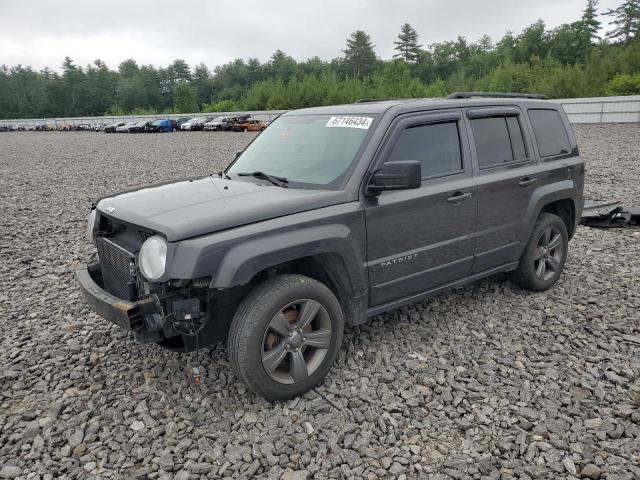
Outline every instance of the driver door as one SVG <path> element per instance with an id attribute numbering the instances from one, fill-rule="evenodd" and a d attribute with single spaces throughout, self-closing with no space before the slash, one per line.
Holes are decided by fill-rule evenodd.
<path id="1" fill-rule="evenodd" d="M 419 189 L 382 192 L 378 197 L 365 197 L 365 209 L 367 232 L 367 260 L 370 288 L 370 306 L 382 305 L 434 290 L 467 276 L 473 264 L 477 215 L 476 185 L 473 176 L 464 123 L 459 109 L 445 112 L 412 114 L 399 117 L 393 124 L 375 168 L 388 161 L 417 160 L 421 161 L 422 181 Z"/>

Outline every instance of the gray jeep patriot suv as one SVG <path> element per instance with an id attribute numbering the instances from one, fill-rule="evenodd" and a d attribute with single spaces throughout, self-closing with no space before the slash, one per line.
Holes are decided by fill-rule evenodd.
<path id="1" fill-rule="evenodd" d="M 278 117 L 221 173 L 119 193 L 97 202 L 89 217 L 88 234 L 97 247 L 98 262 L 76 272 L 84 296 L 94 312 L 134 333 L 137 340 L 180 351 L 192 350 L 227 339 L 230 364 L 252 390 L 270 400 L 290 398 L 302 394 L 320 382 L 332 366 L 341 343 L 344 324 L 358 325 L 366 318 L 499 272 L 510 271 L 516 285 L 534 291 L 548 290 L 560 276 L 583 205 L 584 166 L 570 125 L 561 106 L 534 95 L 462 93 L 443 99 L 385 100 L 291 111 Z"/>

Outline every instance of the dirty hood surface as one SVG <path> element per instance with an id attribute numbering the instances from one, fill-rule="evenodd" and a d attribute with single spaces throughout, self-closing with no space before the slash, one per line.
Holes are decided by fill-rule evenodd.
<path id="1" fill-rule="evenodd" d="M 177 241 L 226 229 L 336 204 L 346 201 L 346 191 L 308 190 L 259 185 L 246 181 L 238 181 L 222 179 L 216 176 L 184 180 L 171 183 L 147 187 L 103 198 L 97 204 L 97 209 L 108 216 L 164 234 L 168 241 Z"/>

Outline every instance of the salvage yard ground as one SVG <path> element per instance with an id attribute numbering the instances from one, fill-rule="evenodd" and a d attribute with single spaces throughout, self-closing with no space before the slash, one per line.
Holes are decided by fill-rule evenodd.
<path id="1" fill-rule="evenodd" d="M 597 230 L 580 226 L 571 245 L 565 273 L 551 291 L 535 294 L 518 289 L 504 276 L 493 277 L 471 286 L 370 319 L 359 331 L 347 330 L 339 360 L 323 385 L 303 398 L 273 405 L 252 395 L 230 371 L 224 346 L 200 354 L 205 373 L 202 386 L 194 386 L 188 370 L 197 356 L 171 353 L 152 345 L 144 346 L 90 312 L 81 298 L 72 273 L 74 266 L 90 260 L 93 250 L 85 235 L 85 218 L 91 200 L 111 192 L 170 179 L 220 171 L 254 136 L 240 133 L 192 133 L 153 135 L 110 135 L 82 132 L 19 132 L 0 135 L 0 478 L 217 478 L 221 477 L 324 478 L 577 478 L 640 479 L 640 229 Z M 587 197 L 596 200 L 620 200 L 626 205 L 640 204 L 640 124 L 576 126 L 580 148 L 587 164 Z"/>

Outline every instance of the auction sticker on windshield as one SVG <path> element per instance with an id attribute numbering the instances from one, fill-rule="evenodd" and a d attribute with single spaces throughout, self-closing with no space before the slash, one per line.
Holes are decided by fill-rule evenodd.
<path id="1" fill-rule="evenodd" d="M 331 116 L 327 123 L 325 127 L 334 128 L 350 128 L 369 129 L 374 118 L 369 117 L 347 116 Z"/>

